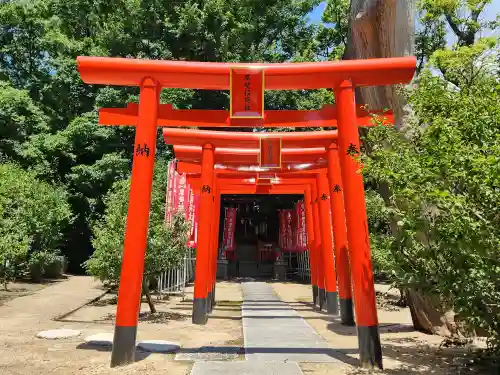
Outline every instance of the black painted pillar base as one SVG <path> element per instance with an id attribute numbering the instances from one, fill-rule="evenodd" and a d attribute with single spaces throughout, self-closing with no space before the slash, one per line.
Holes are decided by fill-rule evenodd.
<path id="1" fill-rule="evenodd" d="M 319 309 L 322 310 L 326 307 L 325 304 L 326 300 L 325 295 L 325 290 L 321 288 L 319 288 L 318 291 L 318 301 Z"/>
<path id="2" fill-rule="evenodd" d="M 208 292 L 207 295 L 206 303 L 207 305 L 207 313 L 211 313 L 213 308 L 212 305 L 212 292 Z"/>
<path id="3" fill-rule="evenodd" d="M 215 292 L 215 285 L 214 285 L 211 295 L 211 303 L 212 311 L 213 309 L 216 305 Z"/>
<path id="4" fill-rule="evenodd" d="M 325 292 L 327 312 L 330 314 L 334 315 L 338 315 L 339 311 L 338 304 L 338 293 L 336 292 L 327 292 L 329 291 Z"/>
<path id="5" fill-rule="evenodd" d="M 313 297 L 313 306 L 316 306 L 318 303 L 318 286 L 316 285 L 312 285 Z"/>
<path id="6" fill-rule="evenodd" d="M 115 326 L 112 350 L 111 361 L 111 367 L 126 365 L 134 362 L 135 360 L 136 342 L 137 326 Z"/>
<path id="7" fill-rule="evenodd" d="M 358 340 L 360 356 L 360 365 L 362 368 L 371 369 L 378 367 L 379 369 L 383 369 L 382 360 L 382 354 L 380 338 L 378 326 L 357 326 L 358 336 Z"/>
<path id="8" fill-rule="evenodd" d="M 341 324 L 344 325 L 349 326 L 353 326 L 355 325 L 353 309 L 353 303 L 352 299 L 343 299 L 341 297 L 339 301 L 340 305 L 340 310 Z"/>
<path id="9" fill-rule="evenodd" d="M 205 298 L 194 298 L 193 303 L 192 323 L 195 324 L 200 325 L 204 325 L 206 324 L 208 320 L 207 309 L 207 299 Z"/>

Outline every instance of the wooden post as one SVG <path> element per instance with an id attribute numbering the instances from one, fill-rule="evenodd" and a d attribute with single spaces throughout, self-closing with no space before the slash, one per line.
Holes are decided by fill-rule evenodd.
<path id="1" fill-rule="evenodd" d="M 116 320 L 111 359 L 111 367 L 128 364 L 135 361 L 135 349 L 138 317 L 142 292 L 142 286 L 145 254 L 147 243 L 147 238 L 156 143 L 157 123 L 160 88 L 155 80 L 147 78 L 142 81 L 140 88 L 139 117 L 136 129 L 129 202 L 125 234 L 123 256 L 118 297 Z"/>
<path id="2" fill-rule="evenodd" d="M 338 115 L 338 129 L 339 155 L 344 191 L 348 244 L 354 290 L 354 299 L 360 356 L 361 367 L 365 368 L 382 367 L 382 355 L 378 324 L 373 276 L 367 220 L 363 179 L 360 173 L 360 165 L 357 159 L 360 154 L 360 145 L 358 129 L 356 123 L 354 87 L 350 81 L 345 81 L 336 88 L 336 99 L 339 110 Z"/>
<path id="3" fill-rule="evenodd" d="M 206 144 L 202 150 L 202 159 L 200 197 L 200 209 L 198 233 L 198 241 L 196 253 L 196 260 L 193 307 L 192 322 L 195 324 L 199 324 L 203 325 L 207 323 L 207 286 L 209 282 L 210 248 L 210 235 L 214 187 L 213 186 L 214 164 L 214 149 L 211 144 Z"/>
<path id="4" fill-rule="evenodd" d="M 338 283 L 339 301 L 340 308 L 341 324 L 346 325 L 354 325 L 354 318 L 351 287 L 351 278 L 349 260 L 347 246 L 347 236 L 345 222 L 345 216 L 343 192 L 343 187 L 340 168 L 337 145 L 333 144 L 327 149 L 328 165 L 328 174 L 330 197 L 332 222 Z"/>
<path id="5" fill-rule="evenodd" d="M 322 241 L 322 251 L 321 266 L 323 269 L 325 284 L 325 295 L 327 312 L 331 314 L 338 314 L 338 298 L 336 276 L 334 261 L 332 232 L 330 208 L 330 199 L 328 181 L 326 174 L 317 174 L 318 193 L 320 224 L 320 229 Z"/>

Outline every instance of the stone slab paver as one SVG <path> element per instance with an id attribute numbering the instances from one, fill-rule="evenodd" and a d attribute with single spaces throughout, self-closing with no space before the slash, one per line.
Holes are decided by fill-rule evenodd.
<path id="1" fill-rule="evenodd" d="M 240 348 L 230 347 L 215 347 L 205 346 L 189 352 L 183 352 L 182 350 L 176 354 L 175 359 L 177 361 L 188 361 L 201 362 L 224 361 L 229 361 L 234 360 L 238 358 L 240 352 Z"/>
<path id="2" fill-rule="evenodd" d="M 301 375 L 303 374 L 297 363 L 269 363 L 250 361 L 238 361 L 234 362 L 200 362 L 195 364 L 190 375 L 261 375 Z"/>
<path id="3" fill-rule="evenodd" d="M 112 346 L 114 334 L 112 333 L 98 333 L 85 337 L 84 342 L 89 345 L 102 346 L 106 347 L 107 346 Z"/>
<path id="4" fill-rule="evenodd" d="M 137 343 L 137 348 L 150 352 L 155 353 L 170 353 L 175 352 L 180 349 L 180 344 L 172 342 L 163 340 L 144 340 Z"/>
<path id="5" fill-rule="evenodd" d="M 329 363 L 340 362 L 332 355 L 336 352 L 329 347 L 325 340 L 321 338 L 303 318 L 299 316 L 297 312 L 287 304 L 281 301 L 274 291 L 271 285 L 263 282 L 246 282 L 242 284 L 244 299 L 242 306 L 242 314 L 245 352 L 246 359 L 250 361 L 283 362 L 310 362 Z"/>
<path id="6" fill-rule="evenodd" d="M 37 338 L 48 339 L 54 339 L 52 340 L 61 339 L 75 337 L 79 336 L 81 333 L 80 331 L 71 329 L 55 329 L 51 330 L 47 330 L 39 332 L 36 336 Z"/>
<path id="7" fill-rule="evenodd" d="M 30 329 L 43 327 L 48 321 L 73 310 L 98 297 L 105 292 L 101 287 L 100 283 L 87 276 L 71 276 L 66 279 L 57 282 L 32 294 L 16 298 L 0 306 L 0 331 L 8 331 Z"/>
<path id="8" fill-rule="evenodd" d="M 203 363 L 201 358 L 197 358 L 191 353 L 178 353 L 175 359 L 187 359 L 196 360 L 190 375 L 226 375 L 230 374 L 247 375 L 304 375 L 297 363 L 301 362 L 326 363 L 340 363 L 335 357 L 335 352 L 292 307 L 282 301 L 274 292 L 273 287 L 265 282 L 242 282 L 243 297 L 242 312 L 242 320 L 244 339 L 245 361 L 222 362 L 207 358 Z"/>

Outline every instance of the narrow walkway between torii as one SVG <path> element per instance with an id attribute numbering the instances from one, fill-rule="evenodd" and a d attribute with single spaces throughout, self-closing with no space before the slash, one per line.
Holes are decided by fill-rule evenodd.
<path id="1" fill-rule="evenodd" d="M 281 301 L 274 291 L 271 285 L 264 282 L 244 282 L 242 285 L 244 301 L 242 305 L 242 313 L 245 355 L 246 361 L 232 362 L 195 362 L 191 375 L 200 375 L 234 374 L 255 375 L 299 375 L 303 374 L 298 365 L 299 362 L 328 363 L 340 362 L 335 358 L 335 352 L 289 304 Z"/>

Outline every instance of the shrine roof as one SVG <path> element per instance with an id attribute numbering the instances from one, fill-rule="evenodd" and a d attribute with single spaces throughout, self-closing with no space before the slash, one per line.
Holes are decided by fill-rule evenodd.
<path id="1" fill-rule="evenodd" d="M 331 88 L 350 78 L 355 86 L 370 86 L 409 83 L 413 77 L 416 67 L 416 57 L 406 57 L 316 62 L 290 63 L 231 63 L 147 60 L 120 58 L 78 56 L 77 61 L 78 69 L 84 82 L 90 84 L 98 84 L 128 86 L 139 86 L 145 77 L 151 77 L 158 81 L 163 88 L 182 88 L 220 90 L 229 90 L 230 84 L 230 70 L 234 68 L 255 69 L 263 69 L 265 76 L 265 90 L 285 90 Z"/>

